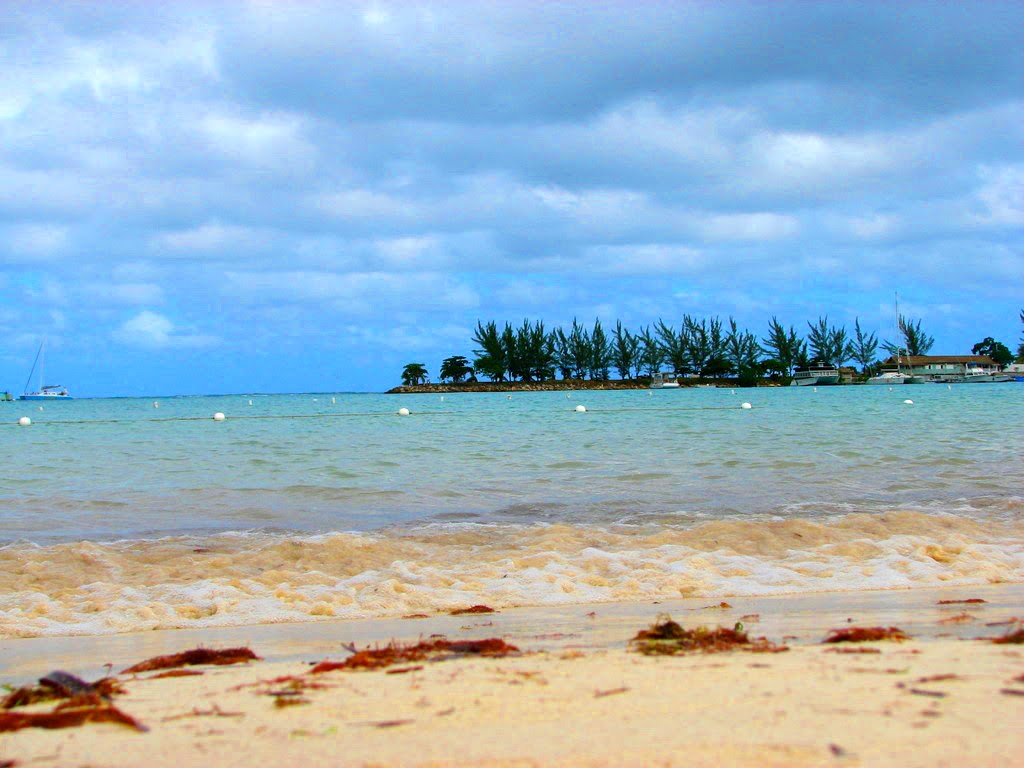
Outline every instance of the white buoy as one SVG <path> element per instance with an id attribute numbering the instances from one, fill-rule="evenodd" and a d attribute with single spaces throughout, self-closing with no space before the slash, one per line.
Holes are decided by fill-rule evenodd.
<path id="1" fill-rule="evenodd" d="M 734 390 L 730 390 L 730 393 L 731 395 L 735 395 L 735 391 Z"/>
<path id="2" fill-rule="evenodd" d="M 906 399 L 902 402 L 905 404 L 912 405 L 914 404 L 914 401 L 911 399 Z"/>
<path id="3" fill-rule="evenodd" d="M 812 388 L 814 392 L 817 392 L 817 387 L 814 387 Z"/>
<path id="4" fill-rule="evenodd" d="M 44 407 L 42 406 L 38 406 L 38 409 L 41 413 L 44 409 Z"/>
<path id="5" fill-rule="evenodd" d="M 248 400 L 248 404 L 249 406 L 253 406 L 253 400 L 249 399 L 251 400 Z"/>
<path id="6" fill-rule="evenodd" d="M 512 399 L 512 396 L 511 395 L 507 395 L 507 399 L 510 400 Z"/>
<path id="7" fill-rule="evenodd" d="M 577 405 L 575 408 L 575 412 L 582 413 L 588 412 L 585 406 L 583 405 Z"/>
<path id="8" fill-rule="evenodd" d="M 224 413 L 220 412 L 216 412 L 213 416 L 213 420 L 218 421 L 224 421 L 226 417 Z"/>
<path id="9" fill-rule="evenodd" d="M 440 399 L 441 402 L 444 402 L 445 399 L 444 396 L 441 396 Z"/>
<path id="10" fill-rule="evenodd" d="M 741 406 L 742 409 L 751 409 L 752 407 L 751 403 L 747 402 L 743 402 Z"/>
<path id="11" fill-rule="evenodd" d="M 947 384 L 947 390 L 951 391 L 951 389 L 952 389 L 950 384 Z"/>
<path id="12" fill-rule="evenodd" d="M 331 398 L 331 403 L 334 404 L 336 404 L 336 398 L 334 397 Z"/>
<path id="13" fill-rule="evenodd" d="M 410 412 L 408 408 L 403 407 L 398 410 L 397 414 L 401 416 L 409 416 Z"/>
<path id="14" fill-rule="evenodd" d="M 153 408 L 159 408 L 159 402 L 155 401 L 153 403 Z"/>
<path id="15" fill-rule="evenodd" d="M 32 423 L 29 417 L 24 416 L 19 418 L 18 423 L 21 426 L 28 426 Z"/>

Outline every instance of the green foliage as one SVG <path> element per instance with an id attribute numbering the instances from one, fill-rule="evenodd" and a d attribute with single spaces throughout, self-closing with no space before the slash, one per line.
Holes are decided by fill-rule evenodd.
<path id="1" fill-rule="evenodd" d="M 450 380 L 454 383 L 461 383 L 468 378 L 472 378 L 474 371 L 473 367 L 469 365 L 467 358 L 463 356 L 452 356 L 442 361 L 439 375 L 440 381 Z"/>
<path id="2" fill-rule="evenodd" d="M 987 337 L 983 340 L 972 347 L 972 353 L 976 355 L 986 355 L 996 362 L 1000 367 L 1004 367 L 1013 362 L 1014 357 L 1010 350 L 1003 344 L 995 340 L 991 337 Z"/>
<path id="3" fill-rule="evenodd" d="M 739 330 L 734 319 L 729 317 L 729 332 L 726 337 L 725 342 L 726 357 L 732 369 L 737 375 L 740 386 L 755 386 L 761 372 L 759 364 L 761 349 L 754 334 L 745 330 Z"/>
<path id="4" fill-rule="evenodd" d="M 806 347 L 805 343 L 799 337 L 794 327 L 790 326 L 788 330 L 773 316 L 770 324 L 768 337 L 762 339 L 762 349 L 774 360 L 779 362 L 781 376 L 791 376 L 799 353 L 802 347 Z"/>
<path id="5" fill-rule="evenodd" d="M 426 367 L 421 363 L 410 363 L 405 365 L 401 376 L 402 384 L 406 386 L 414 386 L 425 383 L 428 379 L 428 373 Z"/>
<path id="6" fill-rule="evenodd" d="M 934 339 L 922 330 L 920 319 L 916 324 L 909 321 L 901 314 L 898 319 L 898 328 L 902 339 L 896 343 L 884 342 L 881 346 L 894 357 L 899 357 L 900 355 L 913 356 L 927 355 L 934 343 Z"/>
<path id="7" fill-rule="evenodd" d="M 652 376 L 656 373 L 659 372 L 664 361 L 664 354 L 663 349 L 658 340 L 651 332 L 650 325 L 645 328 L 641 328 L 639 336 L 640 344 L 640 360 L 642 369 L 647 375 Z"/>
<path id="8" fill-rule="evenodd" d="M 853 356 L 853 351 L 844 327 L 829 326 L 827 316 L 819 318 L 816 324 L 807 323 L 810 329 L 808 340 L 811 353 L 816 361 L 838 368 Z"/>
<path id="9" fill-rule="evenodd" d="M 859 324 L 859 318 L 855 318 L 854 338 L 851 344 L 850 355 L 861 367 L 862 371 L 866 373 L 876 364 L 878 341 L 874 333 L 865 334 Z"/>
<path id="10" fill-rule="evenodd" d="M 479 321 L 472 340 L 480 347 L 474 350 L 475 355 L 474 368 L 477 373 L 484 375 L 493 381 L 505 381 L 508 370 L 508 363 L 504 347 L 495 322 L 491 321 L 484 325 Z"/>
<path id="11" fill-rule="evenodd" d="M 599 319 L 596 319 L 594 327 L 590 335 L 590 361 L 588 372 L 592 380 L 601 381 L 606 381 L 610 379 L 611 356 L 610 343 L 603 329 Z"/>
<path id="12" fill-rule="evenodd" d="M 612 339 L 610 352 L 611 356 L 611 362 L 618 372 L 621 379 L 629 379 L 634 366 L 638 364 L 640 345 L 640 339 L 634 336 L 617 321 L 615 330 Z"/>

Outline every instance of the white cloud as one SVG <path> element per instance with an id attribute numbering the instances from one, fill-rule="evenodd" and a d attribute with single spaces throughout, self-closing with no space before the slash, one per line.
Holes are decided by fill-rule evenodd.
<path id="1" fill-rule="evenodd" d="M 153 238 L 152 244 L 155 249 L 183 252 L 222 252 L 226 250 L 252 248 L 259 244 L 260 238 L 256 231 L 245 227 L 233 226 L 211 222 L 189 229 L 162 233 Z"/>
<path id="2" fill-rule="evenodd" d="M 995 167 L 985 166 L 981 168 L 979 174 L 983 182 L 982 186 L 976 193 L 976 198 L 983 212 L 975 216 L 975 220 L 983 224 L 998 226 L 1024 226 L 1024 165 L 1019 164 Z"/>
<path id="3" fill-rule="evenodd" d="M 211 336 L 192 334 L 184 334 L 177 332 L 174 325 L 167 317 L 150 311 L 144 310 L 126 321 L 113 331 L 112 335 L 114 339 L 130 346 L 152 349 L 204 347 L 216 344 L 218 339 Z"/>
<path id="4" fill-rule="evenodd" d="M 257 169 L 269 170 L 286 174 L 303 173 L 311 171 L 317 155 L 316 147 L 303 136 L 303 122 L 299 117 L 285 114 L 265 114 L 250 118 L 232 114 L 211 114 L 202 119 L 198 125 L 199 132 L 210 148 L 226 157 Z"/>
<path id="5" fill-rule="evenodd" d="M 105 283 L 93 282 L 83 286 L 82 292 L 92 298 L 115 304 L 128 305 L 153 305 L 162 303 L 164 299 L 163 291 L 160 286 L 152 283 Z"/>
<path id="6" fill-rule="evenodd" d="M 794 216 L 763 212 L 757 213 L 712 215 L 702 219 L 696 225 L 702 237 L 710 241 L 774 241 L 795 236 L 800 231 L 800 223 Z"/>
<path id="7" fill-rule="evenodd" d="M 13 252 L 23 256 L 41 258 L 55 255 L 66 247 L 68 239 L 68 227 L 57 225 L 49 225 L 29 224 L 14 227 L 8 237 L 8 245 Z"/>

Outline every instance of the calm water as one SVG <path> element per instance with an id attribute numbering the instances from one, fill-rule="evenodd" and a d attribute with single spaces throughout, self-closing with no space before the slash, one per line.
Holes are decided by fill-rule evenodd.
<path id="1" fill-rule="evenodd" d="M 479 602 L 506 605 L 702 594 L 736 594 L 877 588 L 1024 579 L 1024 385 L 1008 384 L 663 391 L 395 396 L 343 394 L 166 398 L 88 400 L 0 404 L 0 634 L 23 635 L 113 632 L 144 628 L 398 614 Z M 33 418 L 31 428 L 14 424 L 22 414 Z"/>

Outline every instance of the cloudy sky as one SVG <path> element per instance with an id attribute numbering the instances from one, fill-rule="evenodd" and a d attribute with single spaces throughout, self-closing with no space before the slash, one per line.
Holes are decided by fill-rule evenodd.
<path id="1" fill-rule="evenodd" d="M 1017 348 L 1024 293 L 1024 3 L 381 2 L 0 2 L 0 388 L 20 391 L 41 337 L 48 338 L 47 376 L 81 396 L 384 389 L 395 384 L 404 362 L 425 362 L 433 374 L 445 355 L 470 354 L 476 319 L 623 322 L 630 327 L 689 314 L 730 316 L 762 335 L 771 316 L 802 327 L 820 315 L 892 336 L 894 298 L 936 338 L 935 352 L 961 354 L 986 335 Z"/>

